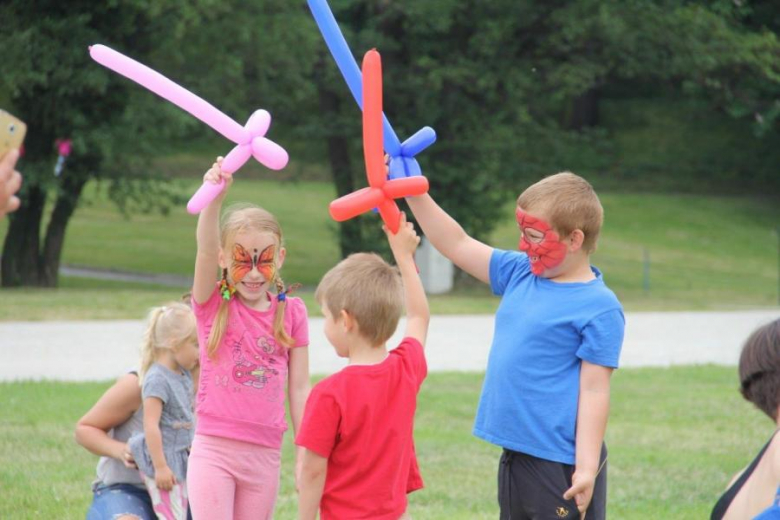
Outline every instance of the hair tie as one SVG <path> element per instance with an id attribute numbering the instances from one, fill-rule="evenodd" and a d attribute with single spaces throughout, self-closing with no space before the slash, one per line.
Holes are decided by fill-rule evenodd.
<path id="1" fill-rule="evenodd" d="M 297 289 L 301 287 L 301 283 L 297 283 L 290 285 L 287 289 L 278 293 L 277 298 L 278 302 L 282 302 L 286 301 L 287 295 L 290 294 Z"/>
<path id="2" fill-rule="evenodd" d="M 228 282 L 227 277 L 227 269 L 223 269 L 222 277 L 219 283 L 219 291 L 221 295 L 223 300 L 229 301 L 233 295 L 236 291 L 234 286 Z"/>

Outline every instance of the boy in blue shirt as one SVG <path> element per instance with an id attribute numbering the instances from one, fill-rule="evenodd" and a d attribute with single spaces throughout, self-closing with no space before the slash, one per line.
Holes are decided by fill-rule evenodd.
<path id="1" fill-rule="evenodd" d="M 603 218 L 603 208 L 591 185 L 579 176 L 566 172 L 547 177 L 526 189 L 519 197 L 515 214 L 520 232 L 520 252 L 497 250 L 472 238 L 427 195 L 406 199 L 420 226 L 433 245 L 461 269 L 489 285 L 502 299 L 496 314 L 494 336 L 474 427 L 474 435 L 503 448 L 498 474 L 500 519 L 523 520 L 573 518 L 604 519 L 606 515 L 606 448 L 603 442 L 609 410 L 610 376 L 618 364 L 625 324 L 622 308 L 614 293 L 605 286 L 600 270 L 590 265 L 589 256 L 595 249 Z"/>

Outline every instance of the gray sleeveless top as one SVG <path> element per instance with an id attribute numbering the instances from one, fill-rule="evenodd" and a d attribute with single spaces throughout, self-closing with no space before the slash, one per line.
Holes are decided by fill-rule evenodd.
<path id="1" fill-rule="evenodd" d="M 97 467 L 97 479 L 96 483 L 106 485 L 121 484 L 130 484 L 143 487 L 143 482 L 137 469 L 131 469 L 126 467 L 123 462 L 113 458 L 102 456 L 99 460 Z M 115 440 L 123 442 L 127 442 L 132 435 L 139 432 L 143 432 L 143 407 L 141 406 L 129 419 L 120 425 L 109 431 L 108 435 Z"/>

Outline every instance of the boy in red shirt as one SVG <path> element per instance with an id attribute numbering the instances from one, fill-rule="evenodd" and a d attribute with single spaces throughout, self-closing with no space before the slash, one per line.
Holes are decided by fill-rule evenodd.
<path id="1" fill-rule="evenodd" d="M 398 269 L 393 268 L 377 255 L 366 253 L 353 254 L 341 262 L 324 276 L 315 294 L 325 318 L 324 332 L 339 356 L 349 358 L 349 365 L 337 373 L 323 380 L 313 388 L 307 402 L 296 444 L 305 448 L 299 475 L 299 520 L 315 520 L 318 507 L 322 520 L 370 518 L 377 520 L 398 520 L 406 517 L 407 493 L 423 487 L 414 451 L 413 426 L 417 394 L 428 371 L 423 349 L 429 322 L 428 304 L 413 258 L 420 239 L 402 214 L 400 228 L 396 236 L 386 231 Z M 407 321 L 405 337 L 398 347 L 388 352 L 386 342 L 395 331 L 406 300 Z"/>

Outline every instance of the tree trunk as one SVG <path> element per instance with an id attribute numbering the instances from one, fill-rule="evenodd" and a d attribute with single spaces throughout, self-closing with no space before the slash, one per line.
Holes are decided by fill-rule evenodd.
<path id="1" fill-rule="evenodd" d="M 81 178 L 74 180 L 70 177 L 66 177 L 63 181 L 63 187 L 57 199 L 48 225 L 43 248 L 42 259 L 39 269 L 39 279 L 42 285 L 48 287 L 56 287 L 58 283 L 58 273 L 67 225 L 77 206 L 87 180 Z"/>
<path id="2" fill-rule="evenodd" d="M 340 134 L 334 129 L 330 129 L 326 138 L 329 162 L 338 197 L 340 197 L 355 191 L 355 183 L 349 151 L 349 142 L 345 136 Z M 356 219 L 351 219 L 339 224 L 339 242 L 342 258 L 363 250 L 363 235 L 360 221 Z M 341 110 L 341 105 L 337 96 L 322 85 L 318 85 L 318 96 L 322 117 L 335 119 Z"/>
<path id="3" fill-rule="evenodd" d="M 595 127 L 598 123 L 598 106 L 599 96 L 597 88 L 591 88 L 580 96 L 572 100 L 568 121 L 566 127 L 571 130 L 580 130 L 586 127 Z"/>
<path id="4" fill-rule="evenodd" d="M 41 222 L 46 199 L 46 192 L 40 186 L 32 186 L 23 199 L 21 207 L 11 216 L 7 234 L 4 243 L 1 270 L 3 287 L 36 286 L 41 285 L 39 265 L 41 261 L 39 250 Z"/>

